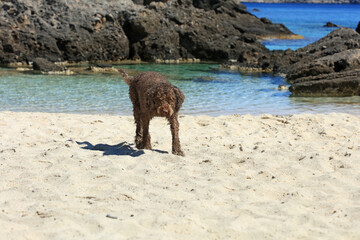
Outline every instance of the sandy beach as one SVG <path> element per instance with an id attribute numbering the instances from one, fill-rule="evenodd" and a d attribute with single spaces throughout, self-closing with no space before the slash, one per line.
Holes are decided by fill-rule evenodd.
<path id="1" fill-rule="evenodd" d="M 346 114 L 276 116 L 270 115 L 252 116 L 248 115 L 212 117 L 180 115 L 180 138 L 186 157 L 171 155 L 171 134 L 166 121 L 162 119 L 153 119 L 150 128 L 154 150 L 137 150 L 133 144 L 135 127 L 132 116 L 90 115 L 0 112 L 0 239 L 355 239 L 360 239 L 360 117 Z"/>

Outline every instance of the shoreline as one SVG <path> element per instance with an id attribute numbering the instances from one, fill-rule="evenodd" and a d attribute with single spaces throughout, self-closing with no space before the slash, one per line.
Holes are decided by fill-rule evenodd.
<path id="1" fill-rule="evenodd" d="M 343 239 L 356 239 L 360 237 L 359 222 L 360 187 L 358 183 L 360 151 L 360 117 L 348 114 L 304 114 L 285 116 L 264 114 L 260 116 L 238 115 L 213 117 L 180 115 L 180 138 L 185 157 L 171 155 L 171 135 L 166 120 L 158 118 L 151 121 L 150 130 L 154 150 L 138 150 L 133 145 L 135 126 L 132 116 L 91 115 L 54 113 L 0 112 L 0 166 L 0 211 L 1 235 L 8 239 L 41 238 L 47 239 L 82 238 L 90 239 L 109 238 L 133 238 L 210 239 L 219 238 L 236 239 L 240 238 Z"/>
<path id="2" fill-rule="evenodd" d="M 181 110 L 179 116 L 198 117 L 203 117 L 216 118 L 223 117 L 240 116 L 244 116 L 259 117 L 265 115 L 275 116 L 290 117 L 296 115 L 327 115 L 338 114 L 343 115 L 341 114 L 349 115 L 357 117 L 360 117 L 360 111 L 352 112 L 348 111 L 348 112 L 344 111 L 340 112 L 332 111 L 326 111 L 322 110 L 322 112 L 317 112 L 314 110 L 307 112 L 288 112 L 285 110 L 278 112 L 271 113 L 267 112 L 253 112 L 249 111 L 245 113 L 233 112 L 224 112 L 218 113 L 217 111 L 211 112 L 188 112 Z M 133 117 L 132 111 L 130 112 L 69 112 L 59 112 L 43 111 L 9 110 L 0 110 L 0 113 L 16 113 L 39 114 L 58 114 L 69 115 L 92 116 L 97 116 L 122 117 Z M 354 102 L 350 104 L 355 104 Z"/>
<path id="3" fill-rule="evenodd" d="M 211 63 L 220 64 L 221 62 L 202 60 L 196 58 L 192 58 L 186 59 L 178 58 L 180 59 L 157 59 L 154 61 L 132 60 L 128 59 L 111 61 L 109 60 L 87 61 L 71 62 L 66 61 L 60 62 L 54 62 L 54 64 L 71 68 L 79 68 L 85 66 L 90 67 L 88 66 L 104 65 L 104 66 L 108 65 L 117 66 L 125 65 L 146 64 L 206 64 Z M 18 62 L 11 63 L 5 64 L 0 64 L 0 67 L 6 69 L 13 69 L 22 68 L 32 70 L 32 63 Z"/>

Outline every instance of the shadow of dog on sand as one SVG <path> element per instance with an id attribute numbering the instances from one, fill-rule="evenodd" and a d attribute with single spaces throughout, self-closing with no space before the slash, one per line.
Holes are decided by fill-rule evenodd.
<path id="1" fill-rule="evenodd" d="M 87 141 L 81 142 L 75 141 L 79 145 L 85 145 L 81 147 L 83 149 L 97 151 L 102 151 L 104 156 L 107 155 L 117 155 L 115 156 L 127 155 L 133 157 L 137 157 L 145 153 L 143 150 L 139 150 L 132 147 L 135 144 L 130 144 L 126 142 L 123 142 L 119 144 L 115 145 L 102 144 L 98 144 L 94 145 Z M 152 150 L 161 153 L 167 153 L 169 152 L 157 150 Z"/>

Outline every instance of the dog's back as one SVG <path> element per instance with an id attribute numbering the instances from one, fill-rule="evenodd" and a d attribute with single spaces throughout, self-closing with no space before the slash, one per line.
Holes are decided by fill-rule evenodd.
<path id="1" fill-rule="evenodd" d="M 167 116 L 171 115 L 179 110 L 183 102 L 185 97 L 183 93 L 176 87 L 170 83 L 166 77 L 159 73 L 155 72 L 147 71 L 149 72 L 143 72 L 131 77 L 127 75 L 125 71 L 121 69 L 119 69 L 123 76 L 124 80 L 130 87 L 129 91 L 131 100 L 133 101 L 133 104 L 138 104 L 141 111 L 147 111 L 150 115 L 157 116 Z"/>
<path id="2" fill-rule="evenodd" d="M 122 69 L 118 69 L 118 70 L 122 75 L 125 82 L 126 83 L 130 86 L 131 85 L 141 85 L 146 86 L 153 85 L 157 83 L 161 83 L 170 82 L 164 76 L 156 72 L 152 72 L 150 71 L 139 73 L 138 75 L 134 76 L 130 76 Z"/>
<path id="3" fill-rule="evenodd" d="M 157 84 L 167 84 L 171 85 L 171 84 L 167 79 L 167 78 L 160 74 L 156 72 L 143 72 L 139 74 L 135 76 L 134 76 L 130 83 L 130 86 L 132 86 L 136 88 L 140 94 L 145 91 L 140 91 L 143 90 L 147 90 Z"/>

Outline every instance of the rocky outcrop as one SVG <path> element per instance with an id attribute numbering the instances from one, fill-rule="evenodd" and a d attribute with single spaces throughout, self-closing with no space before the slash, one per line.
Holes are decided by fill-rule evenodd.
<path id="1" fill-rule="evenodd" d="M 33 68 L 34 72 L 39 72 L 43 74 L 60 74 L 69 75 L 73 73 L 72 71 L 68 70 L 65 66 L 61 66 L 53 63 L 43 58 L 36 58 L 33 63 Z"/>
<path id="2" fill-rule="evenodd" d="M 324 26 L 325 27 L 330 27 L 328 28 L 337 27 L 342 27 L 338 25 L 331 22 L 327 22 Z"/>
<path id="3" fill-rule="evenodd" d="M 299 59 L 299 61 L 287 67 L 287 71 L 286 80 L 292 84 L 290 90 L 294 96 L 347 96 L 360 95 L 360 78 L 358 72 L 360 69 L 360 35 L 352 29 L 343 28 L 335 30 L 325 37 L 310 45 L 297 51 L 296 53 Z"/>
<path id="4" fill-rule="evenodd" d="M 275 51 L 269 52 L 265 51 L 253 52 L 249 55 L 241 56 L 236 64 L 229 64 L 234 69 L 238 69 L 244 71 L 258 71 L 285 74 L 287 82 L 291 84 L 290 90 L 294 96 L 344 96 L 359 95 L 360 81 L 357 71 L 360 70 L 360 34 L 353 30 L 348 28 L 341 28 L 335 30 L 320 40 L 303 48 L 297 50 Z"/>
<path id="5" fill-rule="evenodd" d="M 239 1 L 233 0 L 178 0 L 176 1 L 144 1 L 145 8 L 131 15 L 124 15 L 121 23 L 130 43 L 130 51 L 129 58 L 134 59 L 139 59 L 147 61 L 155 61 L 159 59 L 197 59 L 219 61 L 227 59 L 237 59 L 243 52 L 248 50 L 259 51 L 264 51 L 265 47 L 257 41 L 258 38 L 284 36 L 290 37 L 295 36 L 286 27 L 280 24 L 274 24 L 269 21 L 265 22 L 261 19 L 259 19 L 247 12 L 245 7 Z"/>
<path id="6" fill-rule="evenodd" d="M 347 96 L 360 95 L 360 49 L 351 49 L 317 59 L 311 62 L 301 64 L 288 73 L 287 80 L 292 83 L 290 90 L 294 96 Z"/>
<path id="7" fill-rule="evenodd" d="M 65 67 L 61 66 L 59 66 L 45 59 L 41 58 L 36 58 L 33 63 L 33 70 L 38 71 L 45 72 L 49 72 L 64 71 L 65 69 Z"/>
<path id="8" fill-rule="evenodd" d="M 45 58 L 54 62 L 65 61 L 73 62 L 92 61 L 114 61 L 126 59 L 137 59 L 149 61 L 172 59 L 180 59 L 197 58 L 207 60 L 217 60 L 236 59 L 241 55 L 257 52 L 266 51 L 263 45 L 258 42 L 257 38 L 289 36 L 294 36 L 286 27 L 280 24 L 274 24 L 265 19 L 259 19 L 247 12 L 246 8 L 237 0 L 136 0 L 132 1 L 128 0 L 118 1 L 78 0 L 74 1 L 58 0 L 5 0 L 0 2 L 0 65 L 21 62 L 31 62 L 38 57 Z"/>
<path id="9" fill-rule="evenodd" d="M 31 61 L 37 57 L 43 57 L 55 62 L 58 61 L 69 61 L 73 62 L 89 60 L 114 60 L 123 59 L 128 56 L 128 40 L 117 20 L 117 11 L 111 8 L 110 3 L 97 3 L 94 1 L 76 1 L 36 0 L 32 1 L 24 0 L 7 0 L 0 3 L 1 12 L 0 17 L 1 26 L 0 27 L 0 62 L 5 63 Z M 125 9 L 125 5 L 117 4 L 117 9 Z"/>
<path id="10" fill-rule="evenodd" d="M 145 9 L 140 14 L 129 17 L 124 22 L 124 29 L 131 43 L 130 48 L 130 58 L 136 58 L 148 61 L 152 61 L 159 59 L 197 58 L 201 59 L 217 61 L 227 59 L 236 59 L 244 49 L 265 49 L 257 40 L 257 36 L 262 36 L 273 35 L 275 31 L 271 28 L 277 29 L 279 34 L 284 33 L 288 33 L 288 30 L 279 25 L 275 26 L 270 23 L 264 24 L 260 19 L 256 19 L 251 15 L 240 9 L 235 10 L 230 7 L 220 5 L 216 8 L 211 10 L 201 9 L 190 7 L 185 7 L 181 8 L 182 4 L 174 7 L 163 6 L 163 3 L 154 3 L 150 5 L 151 9 Z M 255 20 L 253 24 L 247 24 L 247 18 Z"/>
<path id="11" fill-rule="evenodd" d="M 337 72 L 329 74 L 322 74 L 311 76 L 310 74 L 309 76 L 297 79 L 289 89 L 293 93 L 292 96 L 306 96 L 315 97 L 334 96 L 338 97 L 353 96 L 360 96 L 360 70 L 353 70 L 351 71 Z"/>

